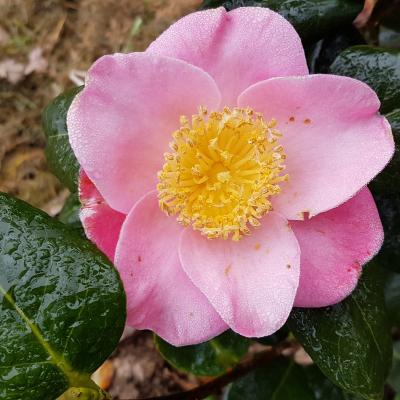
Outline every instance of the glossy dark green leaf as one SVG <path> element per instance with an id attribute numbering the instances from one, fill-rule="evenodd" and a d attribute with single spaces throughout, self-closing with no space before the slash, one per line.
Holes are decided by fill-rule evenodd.
<path id="1" fill-rule="evenodd" d="M 77 192 L 77 182 L 79 169 L 79 165 L 72 150 L 69 142 L 66 122 L 66 118 L 68 110 L 72 101 L 78 93 L 82 90 L 83 86 L 68 90 L 57 97 L 44 109 L 42 116 L 42 123 L 45 134 L 47 138 L 46 155 L 49 166 L 54 174 L 58 177 L 61 182 L 73 192 Z"/>
<path id="2" fill-rule="evenodd" d="M 395 153 L 389 164 L 385 168 L 369 185 L 374 192 L 381 195 L 390 194 L 396 196 L 400 195 L 400 108 L 385 115 L 391 125 L 396 147 Z M 400 234 L 400 227 L 399 232 Z"/>
<path id="3" fill-rule="evenodd" d="M 125 323 L 125 297 L 118 273 L 102 254 L 88 241 L 84 239 L 74 230 L 19 200 L 0 193 L 0 399 L 5 400 L 27 399 L 32 400 L 53 400 L 69 388 L 70 399 L 74 393 L 81 393 L 80 399 L 100 399 L 104 397 L 89 379 L 90 374 L 97 369 L 116 347 Z"/>
<path id="4" fill-rule="evenodd" d="M 367 46 L 356 46 L 347 49 L 338 56 L 330 68 L 331 73 L 347 76 L 358 79 L 366 83 L 374 89 L 378 95 L 381 102 L 381 113 L 387 113 L 400 107 L 400 50 L 394 50 L 384 49 Z"/>
<path id="5" fill-rule="evenodd" d="M 386 305 L 390 321 L 393 326 L 400 328 L 400 273 L 389 273 L 386 281 L 385 292 L 385 297 Z"/>
<path id="6" fill-rule="evenodd" d="M 172 365 L 177 369 L 197 375 L 204 376 L 216 376 L 226 372 L 227 369 L 237 364 L 246 353 L 249 345 L 249 340 L 229 330 L 219 336 L 207 342 L 196 345 L 180 347 L 175 347 L 156 336 L 155 340 L 157 348 L 161 355 Z"/>
<path id="7" fill-rule="evenodd" d="M 295 28 L 303 40 L 307 42 L 314 41 L 319 39 L 330 33 L 336 32 L 346 26 L 350 25 L 362 8 L 362 2 L 354 0 L 260 0 L 256 1 L 250 0 L 206 0 L 202 3 L 204 8 L 223 6 L 228 10 L 244 6 L 260 6 L 269 8 L 279 13 L 293 24 Z"/>
<path id="8" fill-rule="evenodd" d="M 79 216 L 81 206 L 78 195 L 76 193 L 72 193 L 67 199 L 61 211 L 58 215 L 58 220 L 69 226 L 78 230 L 83 234 L 83 228 Z"/>
<path id="9" fill-rule="evenodd" d="M 352 295 L 337 305 L 318 309 L 294 309 L 289 319 L 289 327 L 322 371 L 331 381 L 350 393 L 355 394 L 366 400 L 377 400 L 382 398 L 384 383 L 391 365 L 392 345 L 384 302 L 383 288 L 384 282 L 382 271 L 378 265 L 371 263 L 364 268 L 363 275 Z"/>
<path id="10" fill-rule="evenodd" d="M 395 342 L 393 346 L 393 363 L 390 375 L 389 374 L 388 382 L 391 387 L 398 393 L 400 393 L 400 342 Z"/>
<path id="11" fill-rule="evenodd" d="M 313 393 L 308 385 L 306 376 L 302 368 L 295 364 L 293 360 L 288 359 L 281 357 L 264 366 L 253 371 L 233 383 L 228 394 L 228 400 L 264 400 L 268 399 L 281 400 L 315 400 Z"/>
<path id="12" fill-rule="evenodd" d="M 400 272 L 400 203 L 398 195 L 386 195 L 374 192 L 374 196 L 379 212 L 384 229 L 385 235 L 385 239 L 382 247 L 375 259 L 379 265 L 389 270 Z"/>
<path id="13" fill-rule="evenodd" d="M 326 378 L 325 376 L 315 364 L 311 366 L 305 368 L 305 370 L 309 386 L 311 387 L 314 393 L 316 400 L 357 400 L 354 396 L 345 392 Z"/>

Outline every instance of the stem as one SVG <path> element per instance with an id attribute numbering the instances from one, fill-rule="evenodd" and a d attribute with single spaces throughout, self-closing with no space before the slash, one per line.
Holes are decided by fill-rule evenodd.
<path id="1" fill-rule="evenodd" d="M 204 398 L 217 392 L 230 383 L 240 378 L 255 369 L 270 362 L 281 354 L 283 350 L 291 346 L 289 342 L 285 342 L 280 345 L 268 350 L 257 353 L 240 363 L 230 371 L 205 384 L 191 390 L 163 396 L 147 398 L 141 400 L 199 400 Z"/>

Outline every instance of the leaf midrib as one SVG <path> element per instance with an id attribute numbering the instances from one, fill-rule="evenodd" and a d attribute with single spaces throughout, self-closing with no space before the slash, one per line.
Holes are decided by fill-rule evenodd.
<path id="1" fill-rule="evenodd" d="M 0 284 L 0 292 L 12 307 L 13 307 L 24 322 L 30 329 L 32 333 L 36 338 L 39 343 L 50 357 L 47 363 L 52 364 L 64 374 L 68 381 L 71 387 L 79 385 L 91 387 L 93 384 L 88 375 L 80 374 L 74 370 L 66 360 L 55 351 L 45 339 L 39 329 L 18 305 L 13 300 L 10 296 Z M 42 364 L 46 362 L 39 362 Z"/>

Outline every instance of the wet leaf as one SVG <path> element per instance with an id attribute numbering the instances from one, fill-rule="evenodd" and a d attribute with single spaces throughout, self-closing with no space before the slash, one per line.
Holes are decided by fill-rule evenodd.
<path id="1" fill-rule="evenodd" d="M 80 219 L 79 215 L 81 206 L 78 195 L 76 193 L 72 193 L 67 199 L 61 211 L 57 216 L 59 221 L 76 229 L 83 234 L 83 228 Z"/>
<path id="2" fill-rule="evenodd" d="M 381 113 L 387 113 L 400 107 L 400 51 L 367 46 L 355 46 L 347 49 L 338 56 L 331 66 L 331 73 L 335 74 L 348 76 L 365 82 L 375 90 L 381 102 Z"/>
<path id="3" fill-rule="evenodd" d="M 314 393 L 316 400 L 357 400 L 354 396 L 349 394 L 345 392 L 337 386 L 327 379 L 317 366 L 314 365 L 307 367 L 306 366 L 305 371 L 307 375 L 308 382 Z"/>
<path id="4" fill-rule="evenodd" d="M 308 385 L 306 376 L 302 368 L 294 363 L 294 361 L 281 357 L 264 366 L 253 371 L 233 383 L 228 394 L 228 400 L 263 400 L 267 399 L 282 400 L 315 400 L 313 393 Z"/>
<path id="5" fill-rule="evenodd" d="M 12 198 L 4 194 L 0 194 L 0 314 L 0 399 L 5 400 L 27 399 L 34 400 L 53 400 L 69 388 L 68 397 L 80 392 L 82 399 L 100 400 L 107 397 L 90 381 L 90 374 L 96 370 L 116 347 L 125 324 L 125 295 L 117 272 L 102 254 L 89 242 L 72 229 L 21 201 Z"/>
<path id="6" fill-rule="evenodd" d="M 362 2 L 353 0 L 261 0 L 257 1 L 247 0 L 205 0 L 202 7 L 207 8 L 223 6 L 228 10 L 245 6 L 259 6 L 269 8 L 277 12 L 290 21 L 305 42 L 315 41 L 327 35 L 327 34 L 336 32 L 346 26 L 349 26 L 354 19 L 362 9 Z"/>
<path id="7" fill-rule="evenodd" d="M 229 330 L 219 336 L 207 342 L 196 345 L 179 347 L 175 347 L 156 336 L 155 340 L 157 348 L 161 355 L 172 365 L 178 369 L 195 375 L 206 376 L 216 376 L 226 372 L 227 369 L 237 364 L 246 353 L 249 345 L 249 340 Z"/>
<path id="8" fill-rule="evenodd" d="M 289 327 L 324 374 L 334 383 L 350 393 L 355 394 L 366 400 L 377 400 L 382 398 L 384 384 L 391 364 L 392 346 L 387 317 L 385 309 L 383 292 L 384 282 L 382 271 L 378 265 L 371 263 L 364 268 L 363 276 L 353 294 L 337 305 L 316 309 L 294 309 L 289 320 Z"/>
<path id="9" fill-rule="evenodd" d="M 53 173 L 58 177 L 62 184 L 66 186 L 72 192 L 77 192 L 77 185 L 79 169 L 79 165 L 69 143 L 66 121 L 67 112 L 74 98 L 83 88 L 83 86 L 68 90 L 57 97 L 44 109 L 42 116 L 42 124 L 47 140 L 46 155 L 49 166 Z"/>

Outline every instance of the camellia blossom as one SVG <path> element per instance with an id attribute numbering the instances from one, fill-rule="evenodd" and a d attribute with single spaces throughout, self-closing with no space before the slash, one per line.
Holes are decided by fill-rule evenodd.
<path id="1" fill-rule="evenodd" d="M 282 16 L 265 8 L 247 7 L 228 12 L 221 8 L 193 13 L 176 22 L 142 53 L 108 55 L 99 59 L 89 70 L 85 87 L 72 103 L 67 120 L 71 144 L 81 166 L 80 191 L 82 206 L 81 218 L 87 235 L 114 262 L 120 273 L 127 294 L 128 324 L 139 329 L 150 329 L 174 345 L 195 344 L 209 339 L 230 328 L 243 336 L 258 337 L 272 334 L 285 323 L 292 307 L 321 307 L 336 303 L 348 296 L 357 284 L 362 266 L 382 247 L 383 231 L 374 201 L 366 186 L 386 165 L 395 150 L 389 122 L 378 112 L 380 104 L 375 92 L 362 82 L 346 77 L 330 75 L 309 75 L 301 40 L 293 28 Z"/>

